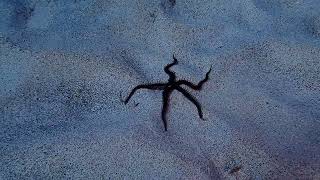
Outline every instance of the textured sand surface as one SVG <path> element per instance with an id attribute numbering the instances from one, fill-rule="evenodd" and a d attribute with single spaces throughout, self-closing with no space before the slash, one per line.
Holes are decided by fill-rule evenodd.
<path id="1" fill-rule="evenodd" d="M 0 179 L 219 179 L 320 179 L 320 3 L 316 0 L 296 1 L 280 0 L 247 0 L 239 1 L 201 0 L 76 0 L 72 1 L 56 0 L 0 0 Z M 195 82 L 200 81 L 212 65 L 210 79 L 201 91 L 190 91 L 201 103 L 206 121 L 201 121 L 193 104 L 176 91 L 172 94 L 168 116 L 169 129 L 165 133 L 161 119 L 162 96 L 160 91 L 140 90 L 126 106 L 121 100 L 137 84 L 167 81 L 168 77 L 162 68 L 172 61 L 173 53 L 180 63 L 172 68 L 180 78 Z"/>

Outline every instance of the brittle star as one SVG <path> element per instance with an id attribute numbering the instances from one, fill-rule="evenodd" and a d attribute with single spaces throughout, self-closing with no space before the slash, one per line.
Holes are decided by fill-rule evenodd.
<path id="1" fill-rule="evenodd" d="M 211 67 L 210 69 L 206 74 L 205 78 L 202 80 L 197 84 L 193 84 L 193 83 L 186 80 L 176 80 L 176 74 L 170 70 L 171 67 L 178 64 L 178 60 L 176 59 L 174 55 L 173 56 L 173 57 L 174 62 L 169 64 L 164 67 L 165 74 L 166 72 L 169 76 L 168 82 L 166 83 L 143 84 L 137 86 L 131 91 L 129 95 L 124 101 L 125 104 L 127 104 L 136 91 L 140 89 L 161 90 L 163 90 L 163 101 L 162 114 L 162 119 L 164 126 L 166 132 L 167 130 L 167 120 L 166 116 L 168 109 L 169 105 L 169 101 L 171 93 L 175 90 L 179 91 L 181 93 L 196 106 L 200 119 L 203 119 L 203 115 L 200 103 L 186 90 L 179 86 L 184 85 L 192 89 L 197 91 L 201 90 L 203 85 L 209 78 L 209 74 L 211 71 Z"/>

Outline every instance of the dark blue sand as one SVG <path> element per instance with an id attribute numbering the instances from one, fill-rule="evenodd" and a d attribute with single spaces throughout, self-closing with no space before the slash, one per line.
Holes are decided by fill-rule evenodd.
<path id="1" fill-rule="evenodd" d="M 89 0 L 43 0 L 0 0 L 0 179 L 237 179 L 320 179 L 320 4 L 318 0 L 297 1 L 293 0 L 231 0 L 227 1 L 211 0 Z M 212 64 L 210 79 L 199 92 L 189 91 L 196 97 L 203 107 L 205 121 L 200 120 L 194 105 L 177 92 L 172 93 L 168 115 L 168 132 L 164 131 L 161 117 L 162 97 L 161 92 L 142 90 L 135 94 L 127 105 L 121 101 L 133 87 L 141 83 L 166 82 L 168 78 L 162 68 L 172 61 L 172 53 L 179 59 L 179 65 L 172 67 L 177 76 L 196 83 L 201 80 Z"/>

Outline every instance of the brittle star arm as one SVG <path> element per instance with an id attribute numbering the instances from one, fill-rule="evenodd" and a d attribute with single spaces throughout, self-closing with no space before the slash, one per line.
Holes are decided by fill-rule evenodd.
<path id="1" fill-rule="evenodd" d="M 203 115 L 200 103 L 188 92 L 184 89 L 178 86 L 174 87 L 180 92 L 189 100 L 197 107 L 198 113 L 200 118 L 203 119 Z"/>
<path id="2" fill-rule="evenodd" d="M 171 67 L 177 64 L 178 64 L 178 62 L 176 58 L 175 58 L 173 54 L 173 59 L 174 59 L 173 63 L 171 63 L 167 65 L 164 67 L 164 71 L 169 75 L 169 82 L 171 82 L 175 80 L 176 78 L 176 77 L 175 73 L 170 70 Z"/>
<path id="3" fill-rule="evenodd" d="M 201 90 L 204 83 L 208 81 L 209 79 L 209 75 L 211 71 L 211 67 L 210 69 L 206 74 L 205 78 L 198 83 L 197 85 L 192 83 L 185 80 L 181 80 L 177 81 L 177 85 L 185 85 L 193 89 L 194 90 Z"/>
<path id="4" fill-rule="evenodd" d="M 169 104 L 169 100 L 171 92 L 172 94 L 173 89 L 171 88 L 166 88 L 163 92 L 163 100 L 162 115 L 161 113 L 162 117 L 162 119 L 164 126 L 166 132 L 167 130 L 167 120 L 166 115 L 168 110 Z"/>
<path id="5" fill-rule="evenodd" d="M 144 84 L 136 86 L 130 93 L 128 97 L 125 99 L 124 103 L 127 104 L 132 96 L 133 96 L 136 91 L 140 89 L 144 89 L 159 90 L 163 90 L 166 85 L 165 83 L 156 83 L 154 84 Z"/>

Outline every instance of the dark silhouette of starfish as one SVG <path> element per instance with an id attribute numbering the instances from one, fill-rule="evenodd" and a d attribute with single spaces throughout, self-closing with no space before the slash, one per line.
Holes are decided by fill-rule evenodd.
<path id="1" fill-rule="evenodd" d="M 175 73 L 170 70 L 171 67 L 178 64 L 178 62 L 174 55 L 173 56 L 173 57 L 174 62 L 169 64 L 164 67 L 164 71 L 170 76 L 167 83 L 142 84 L 135 87 L 124 101 L 125 104 L 127 104 L 136 91 L 140 89 L 161 90 L 163 90 L 163 100 L 162 115 L 162 119 L 164 126 L 166 132 L 167 130 L 167 122 L 166 115 L 168 110 L 169 104 L 169 100 L 171 93 L 175 90 L 179 91 L 181 93 L 196 106 L 200 118 L 203 119 L 203 115 L 200 103 L 186 90 L 179 86 L 184 85 L 192 89 L 197 91 L 201 90 L 203 85 L 209 78 L 209 74 L 211 71 L 211 67 L 210 69 L 206 74 L 205 78 L 198 83 L 199 84 L 194 84 L 186 80 L 176 80 L 176 76 Z"/>

